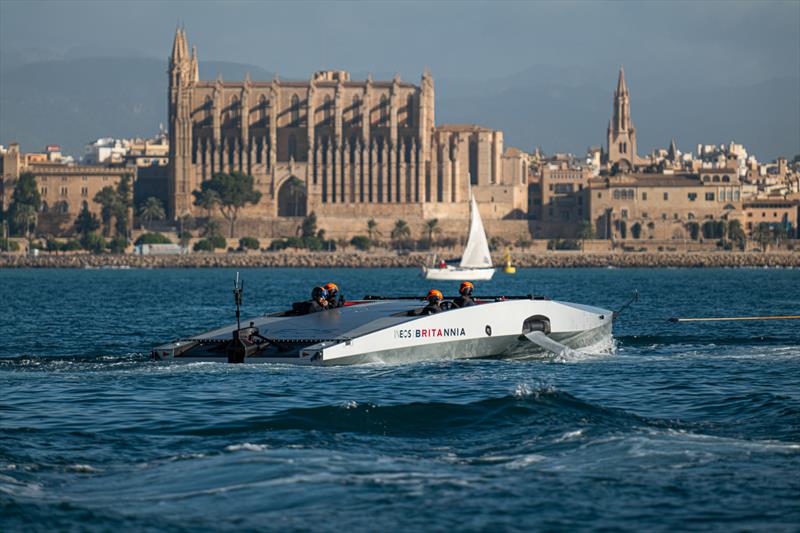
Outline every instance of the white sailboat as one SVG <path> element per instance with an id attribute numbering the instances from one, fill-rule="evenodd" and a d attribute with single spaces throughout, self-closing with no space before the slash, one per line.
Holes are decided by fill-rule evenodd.
<path id="1" fill-rule="evenodd" d="M 426 279 L 439 280 L 488 280 L 492 278 L 495 271 L 493 267 L 487 238 L 475 199 L 471 195 L 470 220 L 470 228 L 467 243 L 458 266 L 447 264 L 430 267 L 422 266 L 423 275 Z"/>

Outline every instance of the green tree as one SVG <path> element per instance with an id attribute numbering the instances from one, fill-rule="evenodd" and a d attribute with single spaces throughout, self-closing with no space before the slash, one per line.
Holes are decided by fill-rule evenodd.
<path id="1" fill-rule="evenodd" d="M 97 254 L 103 252 L 106 247 L 106 242 L 104 238 L 100 235 L 95 232 L 90 232 L 81 238 L 81 246 L 85 249 L 92 252 Z"/>
<path id="2" fill-rule="evenodd" d="M 203 182 L 201 191 L 194 191 L 196 206 L 215 205 L 219 208 L 220 212 L 230 225 L 230 238 L 235 235 L 235 225 L 242 208 L 249 204 L 258 204 L 262 194 L 254 189 L 254 180 L 252 176 L 238 172 L 228 173 L 215 173 L 211 179 Z M 216 195 L 209 195 L 207 191 L 213 191 Z"/>
<path id="3" fill-rule="evenodd" d="M 367 222 L 367 227 L 368 237 L 370 241 L 374 241 L 376 236 L 381 236 L 381 233 L 377 226 L 378 226 L 377 222 L 373 219 L 369 219 Z"/>
<path id="4" fill-rule="evenodd" d="M 221 231 L 221 225 L 219 221 L 212 218 L 207 219 L 203 229 L 202 236 L 205 237 L 210 237 L 220 235 Z"/>
<path id="5" fill-rule="evenodd" d="M 8 218 L 11 223 L 11 233 L 30 235 L 31 231 L 35 231 L 36 214 L 41 208 L 41 198 L 36 181 L 35 176 L 31 173 L 28 172 L 21 174 L 15 185 L 10 204 L 8 214 Z M 32 221 L 34 224 L 34 228 L 29 227 Z M 31 217 L 31 208 L 34 214 Z M 18 214 L 21 210 L 24 214 Z"/>
<path id="6" fill-rule="evenodd" d="M 758 242 L 762 252 L 766 252 L 769 245 L 773 239 L 773 232 L 771 228 L 769 223 L 761 222 L 753 231 L 752 238 L 757 242 Z"/>
<path id="7" fill-rule="evenodd" d="M 304 218 L 302 225 L 300 227 L 300 236 L 304 238 L 317 237 L 317 215 L 313 212 Z M 324 232 L 321 236 L 324 237 Z"/>
<path id="8" fill-rule="evenodd" d="M 239 239 L 239 248 L 242 250 L 246 250 L 248 249 L 253 250 L 257 250 L 261 247 L 257 238 L 246 236 Z"/>
<path id="9" fill-rule="evenodd" d="M 37 210 L 30 204 L 18 204 L 13 211 L 12 222 L 17 228 L 24 232 L 24 236 L 29 240 L 29 250 L 32 237 L 32 233 L 35 229 L 37 224 L 38 216 Z"/>
<path id="10" fill-rule="evenodd" d="M 166 218 L 166 214 L 160 199 L 153 197 L 148 197 L 145 202 L 141 207 L 139 211 L 139 215 L 146 229 L 153 220 L 163 220 Z"/>
<path id="11" fill-rule="evenodd" d="M 350 244 L 359 250 L 364 251 L 368 251 L 371 246 L 371 240 L 366 236 L 362 235 L 358 235 L 351 238 Z"/>
<path id="12" fill-rule="evenodd" d="M 399 219 L 396 222 L 394 227 L 391 232 L 391 238 L 396 241 L 401 241 L 410 239 L 411 235 L 411 231 L 406 221 Z"/>
<path id="13" fill-rule="evenodd" d="M 589 220 L 585 220 L 581 222 L 579 229 L 579 238 L 581 242 L 581 250 L 583 250 L 585 246 L 585 240 L 595 239 L 595 233 L 594 226 Z"/>
<path id="14" fill-rule="evenodd" d="M 127 238 L 131 228 L 130 214 L 133 206 L 133 199 L 131 177 L 124 174 L 117 185 L 115 192 L 116 197 L 113 206 L 113 213 L 115 220 L 115 228 L 117 235 L 124 236 L 127 243 Z"/>
<path id="15" fill-rule="evenodd" d="M 90 212 L 87 204 L 84 204 L 74 223 L 75 230 L 79 235 L 83 236 L 90 232 L 96 231 L 100 225 L 96 215 Z"/>
<path id="16" fill-rule="evenodd" d="M 438 226 L 438 219 L 434 218 L 426 221 L 426 225 L 427 239 L 428 243 L 432 243 L 433 239 L 433 234 L 438 232 L 441 230 Z"/>
<path id="17" fill-rule="evenodd" d="M 287 194 L 290 199 L 290 216 L 299 216 L 301 211 L 305 211 L 305 207 L 301 200 L 301 199 L 306 197 L 306 187 L 305 183 L 296 177 L 292 176 L 288 180 L 284 186 Z"/>
<path id="18" fill-rule="evenodd" d="M 696 222 L 690 222 L 686 224 L 686 228 L 689 232 L 691 239 L 695 241 L 698 240 L 700 232 L 700 225 Z"/>
<path id="19" fill-rule="evenodd" d="M 742 227 L 741 222 L 735 219 L 730 221 L 729 220 L 727 232 L 729 238 L 740 250 L 744 250 L 746 246 L 746 241 L 747 239 L 746 234 Z"/>
<path id="20" fill-rule="evenodd" d="M 106 186 L 96 193 L 96 194 L 92 200 L 101 206 L 101 219 L 103 228 L 102 232 L 104 236 L 110 235 L 112 222 L 115 211 L 117 200 L 116 192 L 112 186 Z"/>

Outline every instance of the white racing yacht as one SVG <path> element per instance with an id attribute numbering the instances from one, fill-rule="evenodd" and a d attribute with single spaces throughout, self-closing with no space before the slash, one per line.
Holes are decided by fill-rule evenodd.
<path id="1" fill-rule="evenodd" d="M 361 300 L 349 302 L 343 307 L 299 316 L 291 311 L 253 318 L 245 328 L 238 325 L 238 306 L 241 302 L 240 294 L 237 298 L 237 324 L 186 337 L 152 349 L 152 357 L 159 361 L 213 361 L 233 363 L 284 363 L 310 365 L 329 365 L 446 359 L 526 357 L 540 355 L 562 355 L 566 350 L 592 345 L 611 335 L 613 312 L 604 309 L 532 296 L 476 298 L 476 306 L 454 308 L 430 315 L 414 314 L 427 303 L 421 298 L 368 296 Z"/>
<path id="2" fill-rule="evenodd" d="M 490 280 L 495 272 L 492 262 L 486 235 L 476 201 L 471 195 L 470 210 L 470 225 L 468 239 L 459 266 L 445 263 L 433 266 L 422 266 L 422 274 L 426 279 L 439 280 Z"/>

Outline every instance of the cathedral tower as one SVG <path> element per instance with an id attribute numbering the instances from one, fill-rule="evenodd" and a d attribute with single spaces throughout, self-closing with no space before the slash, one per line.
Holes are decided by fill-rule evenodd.
<path id="1" fill-rule="evenodd" d="M 636 139 L 636 132 L 631 119 L 629 94 L 626 84 L 622 66 L 620 69 L 617 87 L 614 93 L 613 110 L 613 117 L 607 129 L 608 147 L 607 163 L 611 166 L 617 165 L 620 169 L 631 169 L 638 161 Z"/>
<path id="2" fill-rule="evenodd" d="M 198 80 L 198 69 L 196 51 L 193 47 L 191 58 L 189 54 L 185 31 L 178 27 L 175 35 L 172 51 L 169 61 L 168 119 L 169 147 L 169 197 L 168 216 L 174 219 L 191 212 L 192 194 L 195 186 L 191 163 L 192 133 L 190 103 L 192 87 Z"/>

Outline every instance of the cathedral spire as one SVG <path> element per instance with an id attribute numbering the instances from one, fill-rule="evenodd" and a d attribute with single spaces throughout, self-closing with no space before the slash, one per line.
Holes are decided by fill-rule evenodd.
<path id="1" fill-rule="evenodd" d="M 173 64 L 177 64 L 180 63 L 184 56 L 182 54 L 183 50 L 182 41 L 182 33 L 180 27 L 177 27 L 173 43 L 171 58 Z"/>
<path id="2" fill-rule="evenodd" d="M 624 66 L 620 66 L 617 88 L 616 90 L 618 95 L 628 94 L 628 90 L 626 85 L 624 73 Z"/>
<path id="3" fill-rule="evenodd" d="M 197 51 L 196 46 L 192 45 L 192 52 L 190 64 L 191 69 L 192 81 L 197 83 L 199 80 L 199 68 L 197 58 Z"/>
<path id="4" fill-rule="evenodd" d="M 678 158 L 678 150 L 677 148 L 675 139 L 673 138 L 670 145 L 668 153 L 669 158 L 673 161 L 676 161 Z"/>

